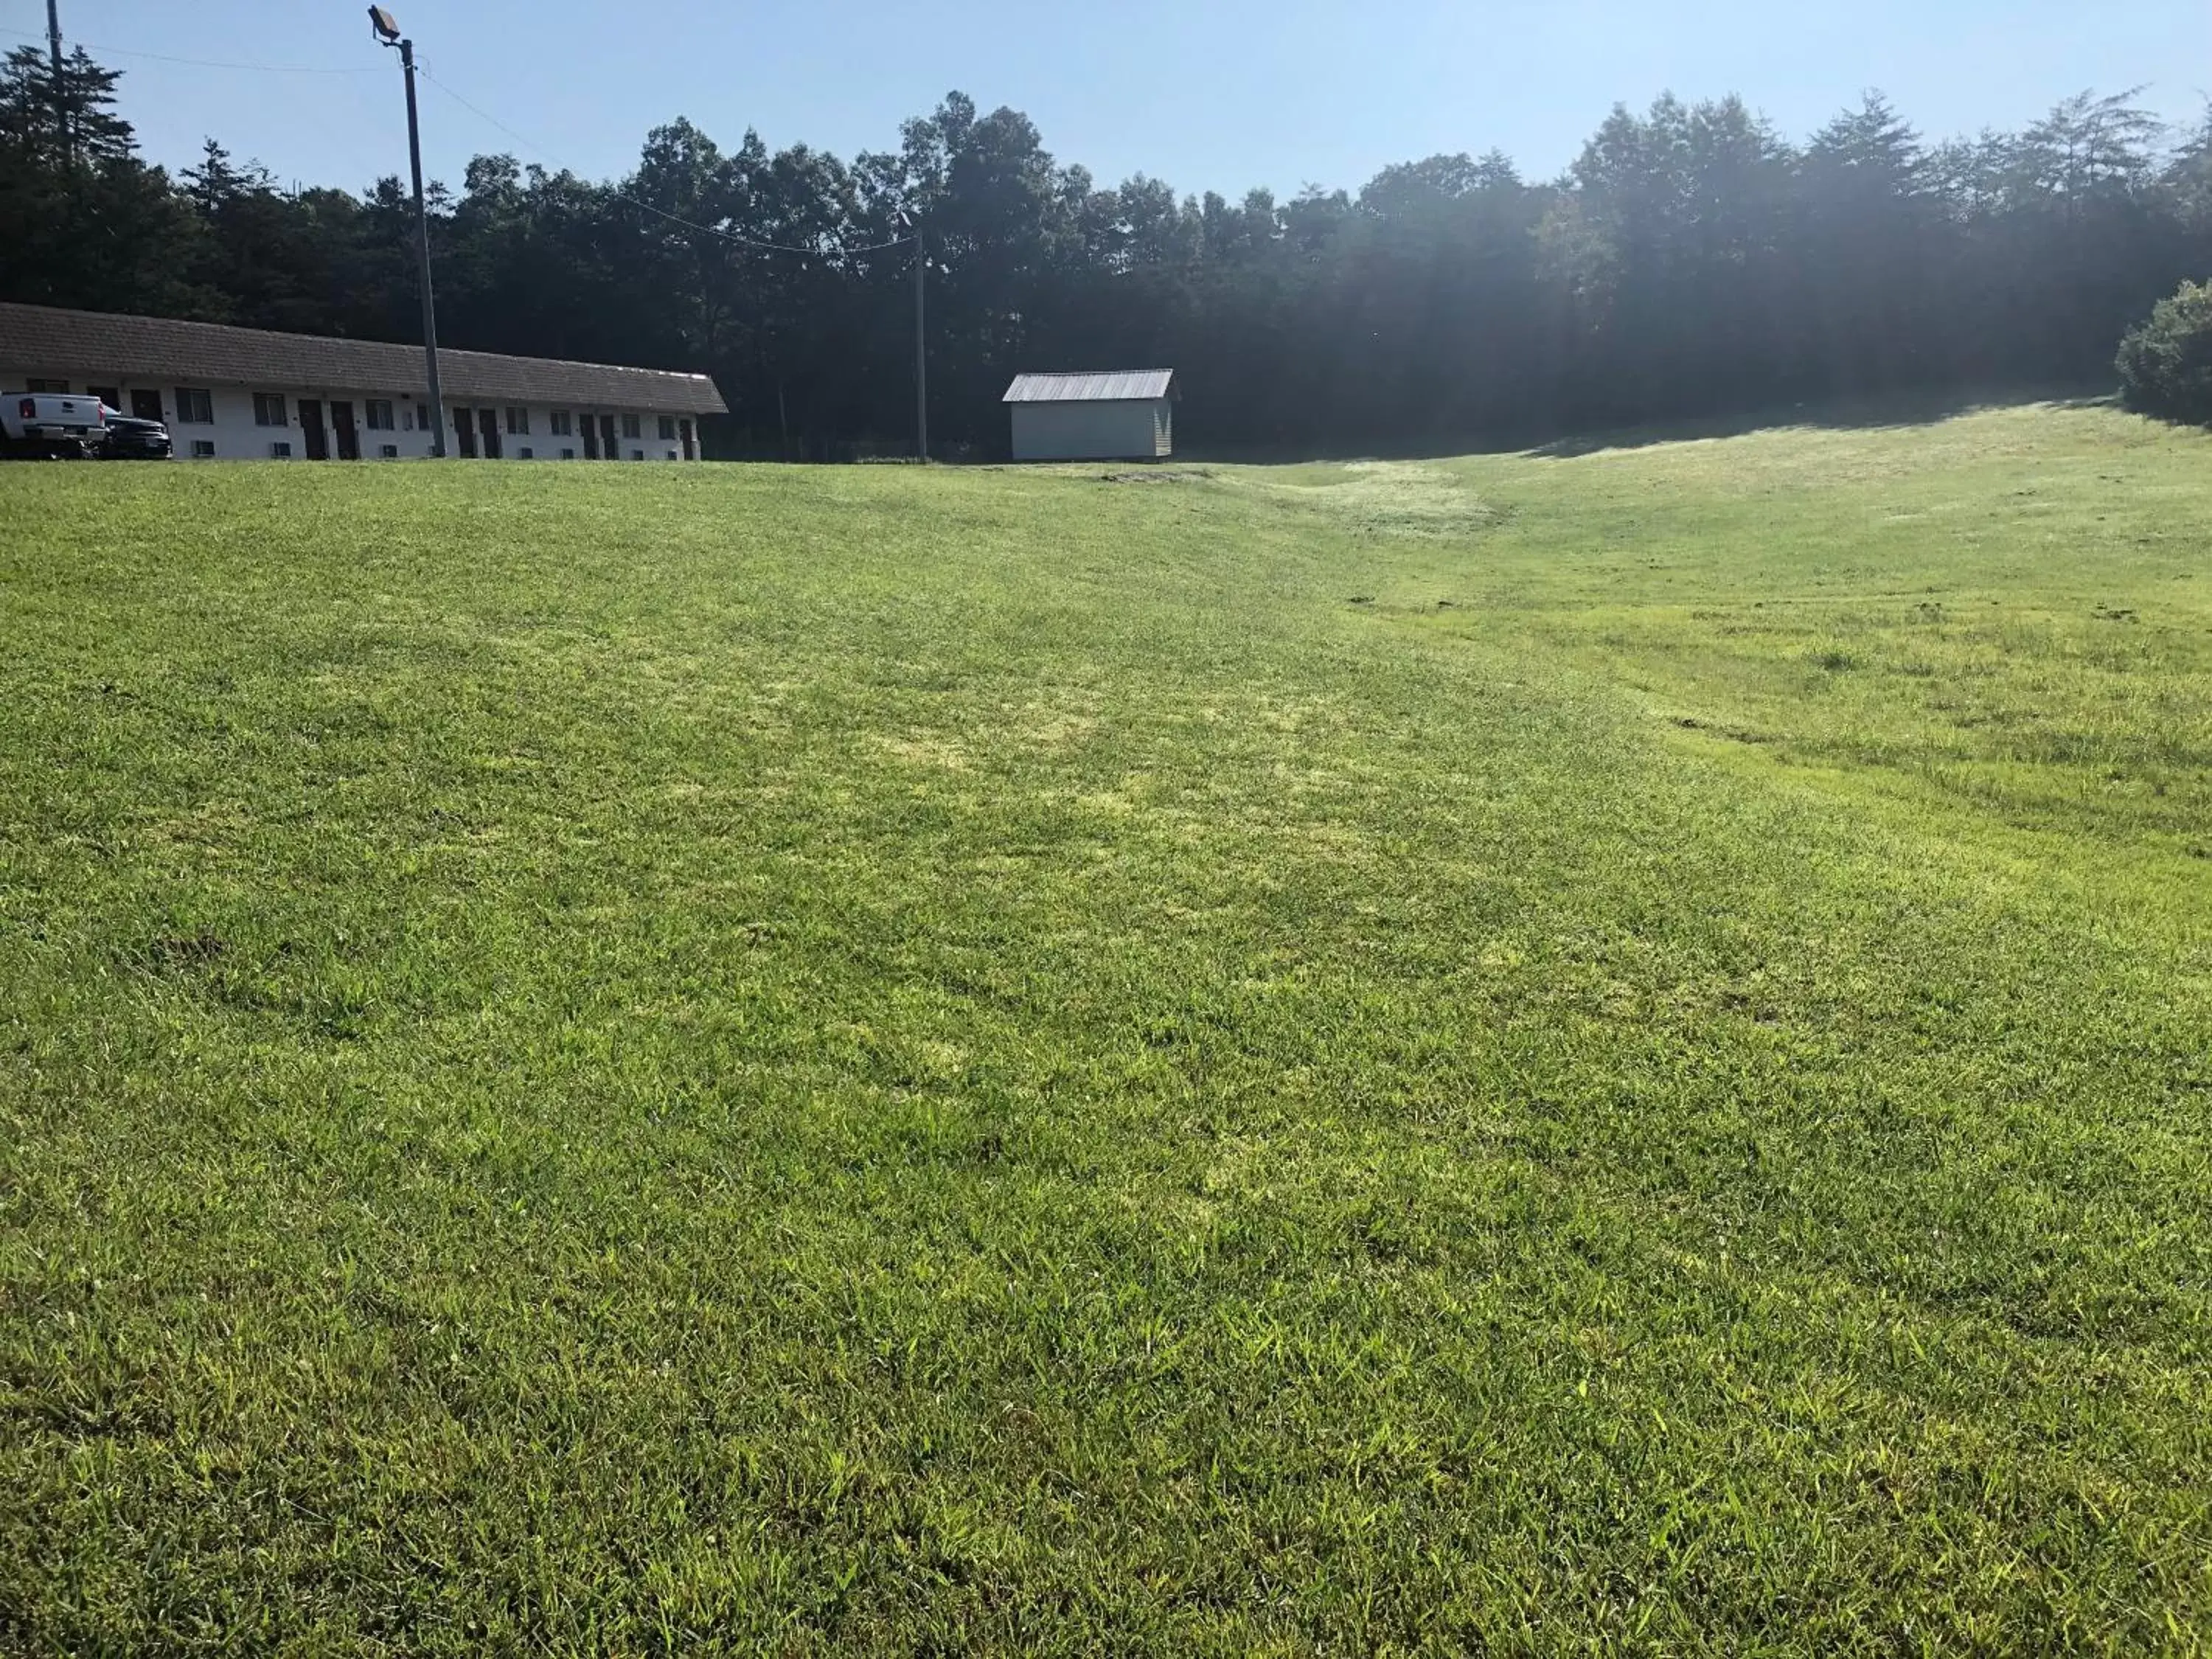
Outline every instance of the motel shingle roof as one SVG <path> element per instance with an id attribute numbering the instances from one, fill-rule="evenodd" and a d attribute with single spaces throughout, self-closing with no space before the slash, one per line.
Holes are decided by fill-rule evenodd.
<path id="1" fill-rule="evenodd" d="M 0 363 L 27 374 L 58 372 L 184 385 L 261 386 L 272 389 L 313 388 L 427 398 L 424 356 L 420 346 L 256 330 L 208 323 L 0 303 Z M 451 401 L 567 405 L 595 410 L 674 414 L 720 414 L 727 407 L 711 378 L 705 375 L 441 348 L 441 390 Z"/>

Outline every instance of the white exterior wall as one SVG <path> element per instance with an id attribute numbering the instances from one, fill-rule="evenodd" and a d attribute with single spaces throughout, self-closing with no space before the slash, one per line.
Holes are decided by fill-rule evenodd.
<path id="1" fill-rule="evenodd" d="M 1018 403 L 1012 404 L 1012 454 L 1016 461 L 1164 459 L 1172 454 L 1171 406 L 1168 399 L 1135 401 Z"/>
<path id="2" fill-rule="evenodd" d="M 502 459 L 524 459 L 518 452 L 529 448 L 534 459 L 587 459 L 588 453 L 580 426 L 587 416 L 598 425 L 611 416 L 616 427 L 616 458 L 624 462 L 683 460 L 682 423 L 688 419 L 692 425 L 694 459 L 701 455 L 700 420 L 696 416 L 567 408 L 571 428 L 566 436 L 553 433 L 551 417 L 556 405 L 526 404 L 531 429 L 526 434 L 512 434 L 506 428 L 508 404 L 489 405 L 448 398 L 448 422 L 461 408 L 471 411 L 471 428 L 478 458 L 483 451 L 478 412 L 486 406 L 497 408 Z M 625 413 L 638 416 L 641 435 L 633 439 L 623 434 Z M 659 422 L 664 418 L 675 420 L 677 436 L 665 441 L 659 435 Z M 448 453 L 457 457 L 461 453 L 458 432 L 449 424 L 447 434 Z M 599 460 L 610 459 L 602 432 L 597 445 Z M 428 433 L 419 434 L 424 453 L 428 453 Z M 574 457 L 564 457 L 564 452 L 574 450 Z"/>
<path id="3" fill-rule="evenodd" d="M 165 420 L 169 425 L 173 453 L 178 459 L 192 459 L 194 441 L 213 441 L 216 459 L 269 459 L 276 443 L 289 443 L 293 459 L 305 459 L 305 434 L 299 423 L 299 397 L 324 398 L 325 427 L 335 458 L 336 433 L 330 426 L 329 403 L 334 400 L 353 401 L 363 459 L 378 459 L 382 445 L 396 445 L 401 459 L 429 456 L 429 432 L 406 429 L 401 400 L 392 397 L 398 430 L 373 432 L 365 426 L 368 393 L 348 398 L 314 391 L 285 390 L 287 425 L 283 428 L 257 426 L 254 418 L 254 392 L 280 388 L 210 387 L 214 419 L 212 425 L 180 423 L 175 387 L 161 388 Z M 125 383 L 122 410 L 131 413 L 131 393 L 138 388 Z"/>
<path id="4" fill-rule="evenodd" d="M 337 435 L 329 410 L 333 402 L 349 402 L 353 408 L 362 460 L 380 460 L 384 446 L 392 446 L 401 460 L 430 457 L 430 432 L 415 423 L 414 414 L 427 400 L 406 394 L 271 386 L 210 386 L 213 423 L 189 424 L 179 422 L 176 386 L 116 380 L 96 370 L 89 374 L 50 367 L 23 370 L 0 366 L 0 392 L 22 391 L 29 379 L 65 380 L 78 393 L 93 385 L 120 389 L 120 411 L 131 414 L 131 393 L 139 390 L 158 391 L 177 459 L 191 459 L 194 442 L 213 442 L 216 459 L 269 459 L 276 443 L 289 443 L 293 460 L 306 459 L 306 434 L 300 422 L 299 399 L 321 400 L 331 458 L 337 458 Z M 567 449 L 584 459 L 586 448 L 578 427 L 586 411 L 571 408 L 571 434 L 564 437 L 552 433 L 553 405 L 529 404 L 529 434 L 509 435 L 505 429 L 507 404 L 498 404 L 503 459 L 516 459 L 526 447 L 536 459 L 560 459 Z M 642 414 L 640 439 L 622 438 L 623 411 L 614 411 L 621 459 L 628 463 L 641 450 L 644 460 L 682 459 L 681 421 L 692 422 L 694 458 L 701 454 L 700 417 L 677 415 L 678 437 L 672 442 L 659 438 L 659 414 Z M 286 427 L 258 427 L 254 421 L 255 392 L 275 392 L 285 397 Z M 367 404 L 375 398 L 393 404 L 395 428 L 372 431 L 367 425 Z M 477 404 L 448 398 L 448 455 L 461 453 L 450 422 L 456 408 L 471 410 L 472 432 Z M 591 410 L 594 421 L 608 411 Z"/>

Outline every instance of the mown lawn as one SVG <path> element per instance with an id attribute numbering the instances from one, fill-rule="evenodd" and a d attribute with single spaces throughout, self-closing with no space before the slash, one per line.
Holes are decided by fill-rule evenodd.
<path id="1" fill-rule="evenodd" d="M 2212 1644 L 2212 442 L 2096 410 L 2032 409 L 1890 431 L 1800 431 L 1551 459 L 1147 473 L 511 467 L 15 467 L 0 473 L 0 1652 L 620 1653 L 2192 1650 Z"/>

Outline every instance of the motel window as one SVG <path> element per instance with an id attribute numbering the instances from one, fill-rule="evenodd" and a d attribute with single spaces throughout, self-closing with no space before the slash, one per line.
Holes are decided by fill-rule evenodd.
<path id="1" fill-rule="evenodd" d="M 292 458 L 292 445 L 288 441 L 276 441 L 270 444 L 270 455 L 272 459 L 288 460 Z"/>
<path id="2" fill-rule="evenodd" d="M 658 419 L 659 436 L 663 442 L 672 442 L 677 440 L 677 426 L 675 417 L 664 416 Z"/>
<path id="3" fill-rule="evenodd" d="M 211 392 L 205 388 L 178 387 L 174 389 L 177 422 L 180 424 L 212 424 L 214 420 Z"/>
<path id="4" fill-rule="evenodd" d="M 394 409 L 391 400 L 370 399 L 366 402 L 366 422 L 368 428 L 374 430 L 392 430 L 394 427 Z"/>
<path id="5" fill-rule="evenodd" d="M 289 424 L 286 399 L 283 394 L 256 392 L 253 396 L 255 424 L 261 427 L 282 427 Z"/>
<path id="6" fill-rule="evenodd" d="M 623 436 L 627 439 L 636 439 L 641 436 L 641 416 L 634 413 L 622 416 L 622 426 Z"/>
<path id="7" fill-rule="evenodd" d="M 572 436 L 572 419 L 570 412 L 566 410 L 552 410 L 549 416 L 550 431 L 553 436 Z"/>
<path id="8" fill-rule="evenodd" d="M 94 398 L 107 407 L 120 412 L 122 401 L 122 396 L 119 387 L 88 386 L 86 395 Z"/>
<path id="9" fill-rule="evenodd" d="M 25 382 L 25 391 L 31 394 L 67 394 L 70 391 L 70 383 L 64 380 L 31 378 Z"/>
<path id="10" fill-rule="evenodd" d="M 416 406 L 416 429 L 428 431 L 433 427 L 428 407 L 427 404 L 418 403 Z"/>
<path id="11" fill-rule="evenodd" d="M 191 441 L 191 454 L 195 459 L 211 459 L 215 457 L 216 451 L 215 443 L 212 440 L 198 439 Z"/>
<path id="12" fill-rule="evenodd" d="M 505 411 L 506 430 L 510 434 L 528 435 L 531 430 L 529 411 L 526 406 L 508 406 Z"/>

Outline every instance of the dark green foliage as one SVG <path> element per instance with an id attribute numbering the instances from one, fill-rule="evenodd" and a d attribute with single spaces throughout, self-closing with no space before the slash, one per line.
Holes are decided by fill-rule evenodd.
<path id="1" fill-rule="evenodd" d="M 80 47 L 56 68 L 46 52 L 27 46 L 13 49 L 0 64 L 0 142 L 14 156 L 28 156 L 39 164 L 59 169 L 78 167 L 97 168 L 129 159 L 134 153 L 133 129 L 113 112 L 119 72 L 103 70 Z"/>
<path id="2" fill-rule="evenodd" d="M 2185 283 L 2174 295 L 2158 303 L 2148 320 L 2130 331 L 2123 342 L 2118 361 L 2124 399 L 2130 408 L 2167 419 L 2212 425 L 2212 284 Z"/>
<path id="3" fill-rule="evenodd" d="M 131 128 L 112 113 L 117 74 L 98 69 L 81 51 L 64 62 L 58 86 L 46 53 L 20 47 L 0 62 L 0 298 L 30 303 L 93 306 L 191 317 L 220 316 L 224 301 L 198 273 L 205 236 L 191 203 L 176 191 L 163 170 L 146 166 L 136 155 Z M 58 128 L 58 105 L 67 134 Z"/>
<path id="4" fill-rule="evenodd" d="M 1447 446 L 1864 395 L 2087 383 L 2105 375 L 2121 331 L 2179 281 L 2212 268 L 2212 128 L 2161 156 L 2157 125 L 2125 95 L 2072 98 L 2026 131 L 1931 147 L 1878 94 L 1795 145 L 1738 98 L 1613 111 L 1563 178 L 1531 183 L 1502 155 L 1443 155 L 1385 169 L 1361 190 L 1186 197 L 1152 177 L 1109 186 L 1053 157 L 1028 118 L 953 94 L 886 150 L 844 161 L 801 145 L 774 153 L 752 132 L 730 151 L 685 119 L 653 130 L 629 176 L 603 185 L 492 155 L 471 162 L 458 193 L 432 191 L 442 335 L 455 346 L 711 370 L 734 406 L 712 439 L 720 453 L 816 459 L 905 446 L 911 432 L 910 251 L 879 248 L 911 214 L 930 239 L 933 426 L 947 444 L 988 453 L 1004 441 L 1003 385 L 1021 369 L 1167 364 L 1183 373 L 1185 441 L 1223 449 Z M 405 341 L 419 329 L 405 192 L 389 177 L 358 197 L 332 188 L 289 191 L 216 146 L 176 180 L 137 160 L 108 71 L 72 58 L 58 88 L 72 138 L 58 137 L 55 85 L 43 56 L 26 48 L 0 65 L 0 296 Z"/>

